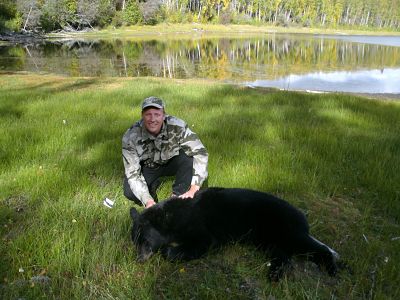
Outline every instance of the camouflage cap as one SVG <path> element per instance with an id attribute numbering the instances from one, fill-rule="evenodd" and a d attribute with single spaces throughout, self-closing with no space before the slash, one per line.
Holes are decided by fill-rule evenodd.
<path id="1" fill-rule="evenodd" d="M 158 98 L 154 96 L 151 96 L 145 99 L 144 100 L 142 104 L 142 112 L 145 108 L 149 107 L 153 107 L 161 109 L 164 109 L 165 107 L 165 105 L 162 99 Z"/>

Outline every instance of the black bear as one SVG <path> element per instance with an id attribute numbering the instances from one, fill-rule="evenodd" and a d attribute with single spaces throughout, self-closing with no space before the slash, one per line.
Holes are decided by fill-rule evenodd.
<path id="1" fill-rule="evenodd" d="M 209 248 L 219 246 L 231 241 L 247 242 L 253 244 L 259 249 L 269 253 L 271 261 L 268 277 L 275 282 L 282 276 L 284 271 L 290 264 L 290 260 L 293 255 L 299 255 L 304 256 L 324 268 L 332 277 L 337 271 L 336 261 L 338 257 L 337 253 L 329 247 L 310 236 L 308 223 L 303 213 L 285 201 L 269 194 L 252 190 L 235 188 L 209 188 L 197 192 L 193 199 L 171 198 L 145 210 L 140 214 L 132 207 L 130 212 L 133 222 L 131 235 L 138 252 L 138 260 L 143 262 L 159 250 L 164 257 L 172 260 L 179 259 L 186 260 L 198 258 L 204 254 Z"/>

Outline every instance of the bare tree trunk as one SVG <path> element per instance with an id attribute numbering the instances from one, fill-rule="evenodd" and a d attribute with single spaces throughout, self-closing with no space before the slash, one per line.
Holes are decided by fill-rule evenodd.
<path id="1" fill-rule="evenodd" d="M 31 6 L 25 22 L 24 24 L 23 31 L 26 31 L 26 27 L 30 16 L 32 10 L 32 6 Z"/>
<path id="2" fill-rule="evenodd" d="M 344 20 L 345 18 L 344 22 L 347 23 L 349 19 L 349 13 L 350 7 L 348 6 L 346 10 L 346 14 Z"/>
<path id="3" fill-rule="evenodd" d="M 288 13 L 287 11 L 286 19 L 287 23 L 289 23 L 291 16 L 291 11 L 290 9 Z"/>
<path id="4" fill-rule="evenodd" d="M 370 14 L 370 11 L 368 11 L 365 23 L 366 26 L 368 26 Z"/>
<path id="5" fill-rule="evenodd" d="M 202 8 L 201 4 L 200 4 L 198 16 L 198 19 L 200 19 L 201 12 Z"/>

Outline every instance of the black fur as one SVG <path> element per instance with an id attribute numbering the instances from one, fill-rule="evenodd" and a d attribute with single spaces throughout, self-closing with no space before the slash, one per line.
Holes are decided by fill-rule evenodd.
<path id="1" fill-rule="evenodd" d="M 336 263 L 336 252 L 309 235 L 309 227 L 305 216 L 297 209 L 285 201 L 269 194 L 245 189 L 219 188 L 208 188 L 197 193 L 193 199 L 187 199 L 171 198 L 145 210 L 140 214 L 132 207 L 131 214 L 134 221 L 132 229 L 132 239 L 138 251 L 138 261 L 144 261 L 159 250 L 164 257 L 172 260 L 179 259 L 188 260 L 198 258 L 204 254 L 210 247 L 217 247 L 229 241 L 248 242 L 269 253 L 271 257 L 271 266 L 269 272 L 270 280 L 279 280 L 285 270 L 290 264 L 290 260 L 293 255 L 304 255 L 319 266 L 324 267 L 330 275 L 334 276 L 337 270 Z"/>

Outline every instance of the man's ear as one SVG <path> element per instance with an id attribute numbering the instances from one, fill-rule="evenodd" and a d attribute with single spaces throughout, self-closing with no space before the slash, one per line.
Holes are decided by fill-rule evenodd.
<path id="1" fill-rule="evenodd" d="M 134 208 L 132 207 L 130 210 L 130 215 L 133 220 L 137 219 L 139 216 L 139 215 L 138 211 Z"/>

